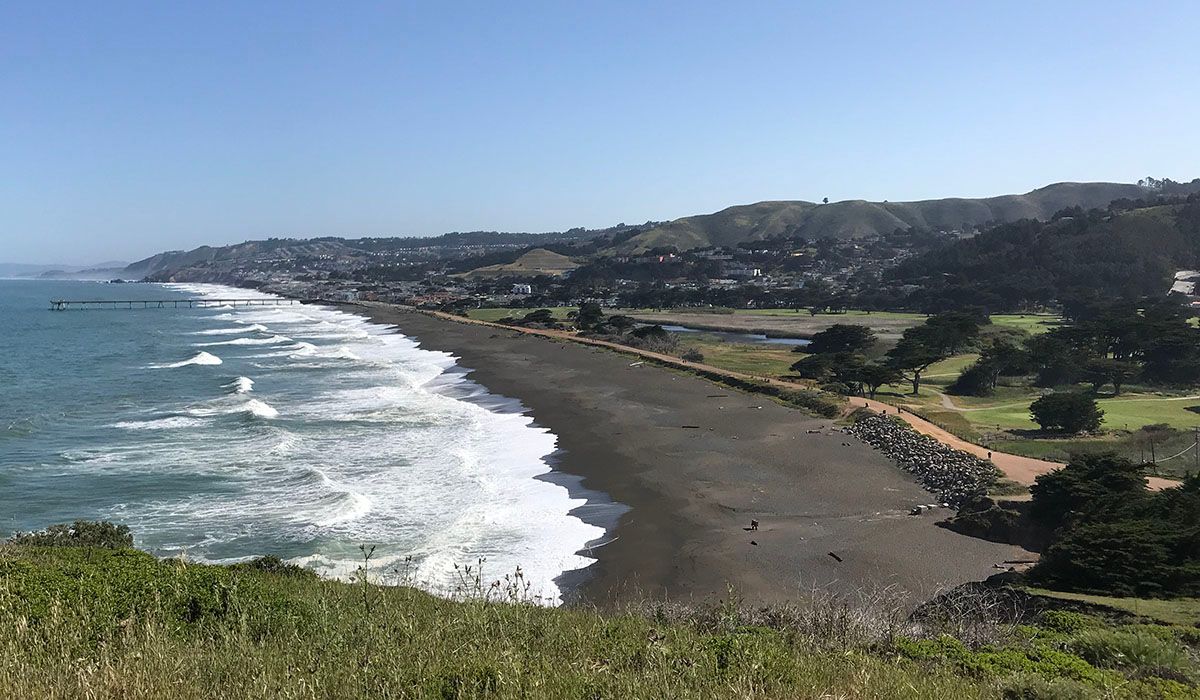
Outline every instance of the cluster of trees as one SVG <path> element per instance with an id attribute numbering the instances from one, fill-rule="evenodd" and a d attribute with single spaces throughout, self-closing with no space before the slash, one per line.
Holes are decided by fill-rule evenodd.
<path id="1" fill-rule="evenodd" d="M 648 325 L 639 323 L 625 315 L 606 315 L 598 303 L 588 302 L 581 305 L 579 311 L 574 314 L 574 322 L 577 329 L 590 336 L 604 338 L 629 346 L 656 352 L 670 353 L 678 346 L 675 335 L 663 329 L 661 325 L 654 324 Z M 683 358 L 702 362 L 702 356 L 698 359 L 693 356 Z"/>
<path id="2" fill-rule="evenodd" d="M 1085 211 L 1075 208 L 1057 213 L 1050 221 L 1022 220 L 996 226 L 983 233 L 908 259 L 886 273 L 886 283 L 905 307 L 929 312 L 978 306 L 993 311 L 1042 308 L 1073 298 L 1133 298 L 1165 292 L 1175 269 L 1192 269 L 1200 260 L 1200 194 L 1191 194 L 1150 196 L 1142 200 L 1116 201 L 1108 208 Z"/>
<path id="3" fill-rule="evenodd" d="M 1068 324 L 1027 340 L 1022 346 L 1001 339 L 982 348 L 980 358 L 960 374 L 947 390 L 958 395 L 990 396 L 1001 376 L 1029 376 L 1036 386 L 1060 389 L 1035 401 L 1030 408 L 1032 417 L 1044 429 L 1074 433 L 1099 429 L 1103 414 L 1095 400 L 1095 395 L 1109 385 L 1117 396 L 1130 381 L 1154 385 L 1194 385 L 1200 382 L 1200 331 L 1188 323 L 1189 312 L 1174 300 L 1156 297 L 1132 301 L 1069 305 L 1066 310 L 1074 317 Z M 1078 391 L 1079 385 L 1090 385 L 1090 391 Z"/>
<path id="4" fill-rule="evenodd" d="M 1142 467 L 1112 454 L 1076 456 L 1065 468 L 1040 476 L 1032 489 L 1031 520 L 1046 533 L 1047 543 L 1038 565 L 1029 573 L 1034 582 L 1057 589 L 1125 596 L 1200 596 L 1200 475 L 1189 476 L 1180 487 L 1154 492 L 1148 491 Z"/>
<path id="5" fill-rule="evenodd" d="M 792 365 L 791 369 L 802 377 L 821 381 L 829 388 L 845 393 L 864 393 L 873 398 L 880 386 L 903 380 L 910 383 L 914 394 L 919 392 L 923 373 L 932 365 L 962 351 L 975 340 L 986 318 L 963 312 L 950 312 L 929 317 L 922 325 L 907 329 L 894 347 L 882 359 L 871 361 L 864 354 L 876 344 L 876 337 L 870 329 L 859 325 L 837 324 L 815 335 L 810 345 L 797 350 L 812 354 Z"/>
<path id="6" fill-rule="evenodd" d="M 800 346 L 796 349 L 811 354 L 791 365 L 791 370 L 802 377 L 820 381 L 828 388 L 844 393 L 866 393 L 873 398 L 879 387 L 900 380 L 900 373 L 885 363 L 868 361 L 864 353 L 876 345 L 877 339 L 873 331 L 861 325 L 837 324 L 814 335 L 809 346 Z"/>
<path id="7" fill-rule="evenodd" d="M 1174 300 L 1157 297 L 1128 302 L 1084 305 L 1065 309 L 1075 317 L 1071 324 L 1031 339 L 1026 344 L 1038 386 L 1054 386 L 1087 382 L 1097 391 L 1110 384 L 1118 395 L 1125 383 L 1136 380 L 1152 384 L 1175 385 L 1193 385 L 1200 381 L 1200 331 L 1188 324 L 1189 312 Z"/>

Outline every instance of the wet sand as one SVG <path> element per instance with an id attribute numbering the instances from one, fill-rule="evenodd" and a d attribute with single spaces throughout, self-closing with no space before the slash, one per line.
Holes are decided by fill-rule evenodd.
<path id="1" fill-rule="evenodd" d="M 395 307 L 374 305 L 350 308 L 396 328 L 428 348 L 452 352 L 471 378 L 492 392 L 520 400 L 559 440 L 558 470 L 581 477 L 583 485 L 630 507 L 606 538 L 610 543 L 591 551 L 598 563 L 561 579 L 573 598 L 601 605 L 628 598 L 696 600 L 727 596 L 730 585 L 748 602 L 782 602 L 821 586 L 848 593 L 894 586 L 915 602 L 961 582 L 980 580 L 999 571 L 992 565 L 1028 556 L 1022 549 L 957 535 L 934 524 L 950 512 L 941 509 L 910 517 L 909 509 L 936 499 L 875 450 L 836 430 L 833 422 L 669 369 L 643 364 L 617 352 L 490 327 L 449 321 Z M 752 518 L 761 522 L 759 531 L 746 531 Z"/>

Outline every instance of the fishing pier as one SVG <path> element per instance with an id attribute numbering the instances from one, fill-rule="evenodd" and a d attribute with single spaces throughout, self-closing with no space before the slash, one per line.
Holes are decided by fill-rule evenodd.
<path id="1" fill-rule="evenodd" d="M 183 299 L 145 300 L 50 300 L 50 311 L 113 309 L 140 309 L 242 307 L 267 307 L 288 306 L 303 303 L 299 300 L 286 298 L 272 299 L 228 299 L 206 298 L 187 298 Z"/>

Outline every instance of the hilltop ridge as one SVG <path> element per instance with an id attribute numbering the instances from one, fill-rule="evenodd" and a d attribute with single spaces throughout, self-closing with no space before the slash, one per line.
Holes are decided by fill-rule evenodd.
<path id="1" fill-rule="evenodd" d="M 269 259 L 285 266 L 324 256 L 364 259 L 401 250 L 437 249 L 454 251 L 462 258 L 499 248 L 545 247 L 556 243 L 588 248 L 587 253 L 638 253 L 662 246 L 685 250 L 715 246 L 735 246 L 740 243 L 785 236 L 816 240 L 825 238 L 852 239 L 917 228 L 944 231 L 972 231 L 987 225 L 1026 219 L 1045 219 L 1066 207 L 1099 208 L 1116 199 L 1141 197 L 1151 190 L 1139 184 L 1099 182 L 1081 183 L 1064 182 L 1045 186 L 1024 194 L 977 198 L 950 198 L 903 202 L 848 200 L 825 204 L 801 200 L 760 202 L 729 207 L 714 213 L 689 216 L 669 221 L 631 225 L 621 224 L 603 229 L 574 228 L 564 232 L 518 233 L 479 231 L 418 238 L 274 238 L 223 246 L 202 246 L 192 250 L 162 252 L 130 264 L 120 272 L 127 278 L 146 278 L 158 281 L 220 279 L 220 269 L 240 263 Z"/>
<path id="2" fill-rule="evenodd" d="M 1141 185 L 1103 182 L 1081 183 L 1064 182 L 1046 186 L 1021 195 L 1005 195 L 979 199 L 949 198 L 904 202 L 849 200 L 824 204 L 805 201 L 768 201 L 730 207 L 714 213 L 681 218 L 651 229 L 619 244 L 620 252 L 640 252 L 657 247 L 672 246 L 683 250 L 714 245 L 724 246 L 785 235 L 813 240 L 825 238 L 855 238 L 889 233 L 897 229 L 919 228 L 969 231 L 988 224 L 1027 219 L 1046 219 L 1062 208 L 1079 206 L 1085 209 L 1104 206 L 1115 199 L 1142 196 L 1148 191 Z"/>

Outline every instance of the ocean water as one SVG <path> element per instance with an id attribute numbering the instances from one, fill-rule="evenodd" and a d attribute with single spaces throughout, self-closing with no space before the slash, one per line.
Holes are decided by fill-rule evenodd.
<path id="1" fill-rule="evenodd" d="M 425 349 L 392 329 L 330 307 L 48 311 L 49 299 L 252 298 L 266 294 L 207 285 L 119 285 L 80 282 L 0 281 L 0 535 L 80 518 L 113 520 L 132 527 L 138 546 L 161 555 L 224 563 L 270 553 L 312 568 L 323 575 L 346 577 L 361 563 L 360 544 L 376 545 L 373 571 L 404 568 L 410 578 L 433 590 L 449 590 L 458 579 L 454 567 L 485 559 L 484 578 L 496 579 L 520 566 L 535 592 L 554 602 L 562 594 L 554 579 L 594 561 L 579 553 L 603 536 L 604 530 L 575 516 L 587 499 L 549 474 L 557 439 L 512 402 L 492 396 L 465 378 L 450 354 Z"/>

